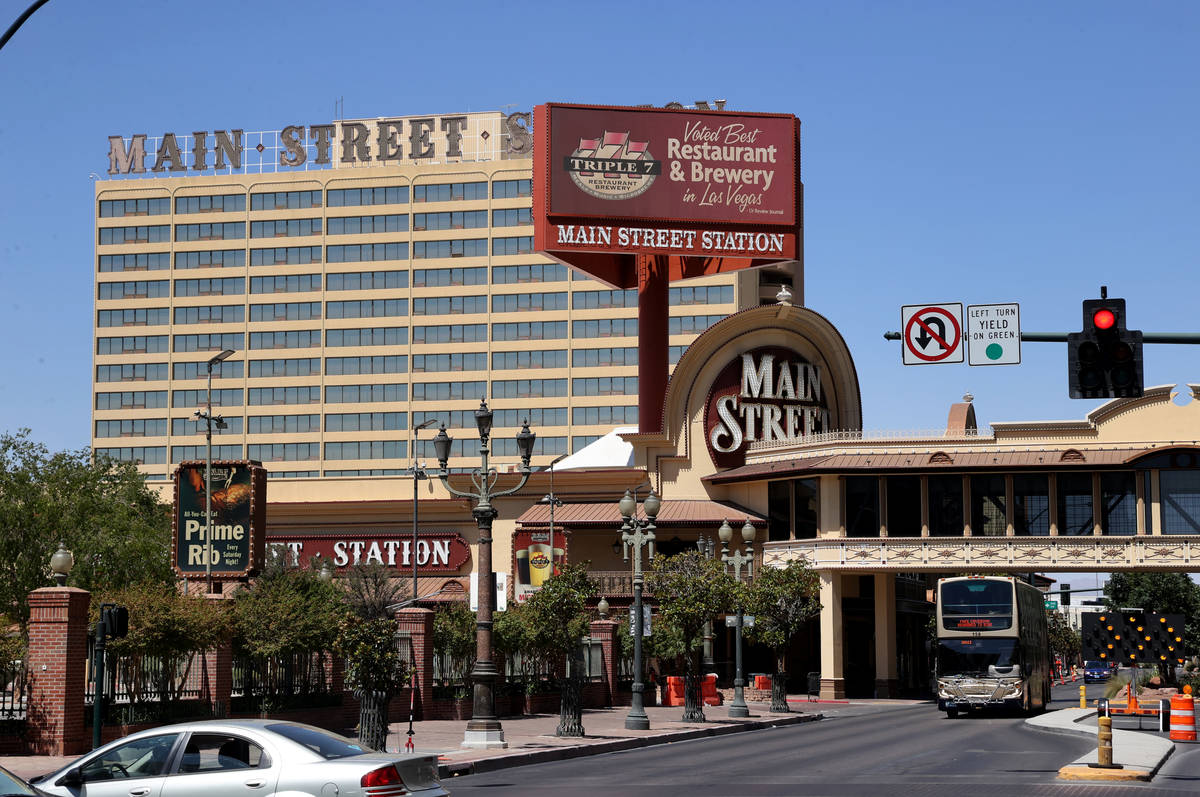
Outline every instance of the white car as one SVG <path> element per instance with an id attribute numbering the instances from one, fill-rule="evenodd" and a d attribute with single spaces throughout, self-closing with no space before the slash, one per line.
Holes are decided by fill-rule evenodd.
<path id="1" fill-rule="evenodd" d="M 248 719 L 192 722 L 141 731 L 101 747 L 57 771 L 30 780 L 39 790 L 62 797 L 166 797 L 209 797 L 213 795 L 286 795 L 394 797 L 439 797 L 450 794 L 437 782 L 437 755 L 388 754 L 370 750 L 352 740 L 312 726 L 283 721 Z"/>

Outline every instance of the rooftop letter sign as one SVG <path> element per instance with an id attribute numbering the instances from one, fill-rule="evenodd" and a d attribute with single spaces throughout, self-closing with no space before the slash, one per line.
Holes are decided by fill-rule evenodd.
<path id="1" fill-rule="evenodd" d="M 630 288 L 637 283 L 632 255 L 672 255 L 670 280 L 802 259 L 802 187 L 799 174 L 799 120 L 790 115 L 682 109 L 631 108 L 550 104 L 534 108 L 534 216 L 536 249 L 613 285 Z"/>

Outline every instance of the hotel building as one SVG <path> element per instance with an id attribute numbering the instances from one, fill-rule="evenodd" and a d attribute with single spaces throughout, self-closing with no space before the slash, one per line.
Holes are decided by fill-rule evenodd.
<path id="1" fill-rule="evenodd" d="M 430 420 L 473 431 L 472 413 L 484 397 L 497 414 L 491 453 L 501 466 L 518 461 L 514 437 L 526 418 L 536 435 L 535 466 L 576 451 L 618 426 L 637 425 L 637 291 L 614 289 L 533 252 L 529 114 L 488 113 L 341 122 L 258 133 L 235 131 L 110 139 L 110 179 L 97 181 L 92 444 L 97 453 L 137 462 L 149 480 L 168 480 L 178 462 L 205 457 L 204 425 L 192 415 L 207 402 L 207 361 L 225 348 L 236 353 L 212 368 L 211 410 L 229 426 L 213 435 L 213 459 L 259 459 L 273 478 L 394 476 L 410 465 L 412 428 Z M 801 301 L 802 274 L 774 268 L 701 278 L 670 288 L 671 364 L 700 333 L 734 311 L 771 301 L 784 283 Z M 470 435 L 457 434 L 451 469 L 478 465 L 478 450 Z M 416 444 L 416 456 L 432 460 L 431 432 Z"/>

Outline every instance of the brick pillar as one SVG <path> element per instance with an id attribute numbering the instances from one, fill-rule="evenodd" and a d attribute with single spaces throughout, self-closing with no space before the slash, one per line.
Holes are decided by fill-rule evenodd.
<path id="1" fill-rule="evenodd" d="M 410 633 L 417 680 L 416 715 L 421 718 L 432 708 L 433 660 L 433 648 L 432 643 L 434 616 L 433 610 L 415 607 L 410 607 L 397 611 L 398 630 Z"/>
<path id="2" fill-rule="evenodd" d="M 591 622 L 590 631 L 592 639 L 600 642 L 602 647 L 603 666 L 606 688 L 606 705 L 612 706 L 616 698 L 616 691 L 619 669 L 617 657 L 616 636 L 617 622 L 610 620 L 597 620 Z"/>
<path id="3" fill-rule="evenodd" d="M 30 615 L 27 666 L 29 678 L 28 727 L 29 753 L 44 755 L 78 755 L 90 749 L 84 721 L 84 695 L 86 671 L 88 616 L 90 592 L 68 586 L 36 589 L 29 594 Z"/>
<path id="4" fill-rule="evenodd" d="M 216 647 L 205 651 L 204 656 L 205 671 L 204 693 L 216 718 L 229 717 L 232 686 L 232 667 L 233 661 L 232 640 L 226 639 L 218 643 Z"/>

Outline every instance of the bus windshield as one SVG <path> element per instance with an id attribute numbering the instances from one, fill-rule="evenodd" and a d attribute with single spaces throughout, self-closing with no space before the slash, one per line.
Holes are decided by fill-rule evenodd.
<path id="1" fill-rule="evenodd" d="M 942 582 L 940 593 L 940 609 L 944 629 L 955 630 L 1005 630 L 1012 627 L 1014 593 L 1012 583 L 1005 581 L 979 580 Z"/>
<path id="2" fill-rule="evenodd" d="M 1017 664 L 1017 639 L 988 637 L 965 639 L 944 639 L 939 641 L 937 656 L 937 676 L 963 675 L 980 677 L 988 675 L 990 666 L 1007 667 Z"/>

